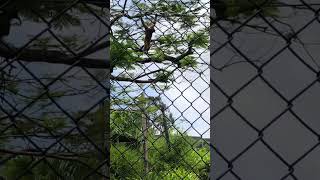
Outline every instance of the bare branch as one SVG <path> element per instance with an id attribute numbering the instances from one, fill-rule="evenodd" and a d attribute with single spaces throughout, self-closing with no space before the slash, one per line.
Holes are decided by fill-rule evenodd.
<path id="1" fill-rule="evenodd" d="M 163 69 L 160 69 L 153 71 L 143 74 L 140 75 L 136 78 L 134 79 L 139 79 L 146 76 L 156 73 L 162 71 L 166 71 Z"/>
<path id="2" fill-rule="evenodd" d="M 19 53 L 18 54 L 18 49 L 13 48 L 9 49 L 4 47 L 0 47 L 0 56 L 9 59 L 17 58 L 19 60 L 27 62 L 44 62 L 56 64 L 61 64 L 79 66 L 89 68 L 105 69 L 110 68 L 109 60 L 105 59 L 98 59 L 82 57 L 77 58 L 57 50 L 50 50 L 30 49 L 26 49 Z M 101 46 L 97 45 L 95 49 L 101 49 Z M 93 49 L 88 52 L 93 52 Z"/>
<path id="3" fill-rule="evenodd" d="M 94 5 L 104 8 L 109 8 L 110 6 L 110 5 L 109 1 L 101 0 L 83 0 L 83 2 Z"/>
<path id="4" fill-rule="evenodd" d="M 161 82 L 166 83 L 166 81 L 155 79 L 141 80 L 134 78 L 127 77 L 123 77 L 111 76 L 110 79 L 116 81 L 130 82 L 139 83 L 154 83 Z"/>
<path id="5" fill-rule="evenodd" d="M 143 64 L 148 63 L 154 62 L 161 61 L 159 62 L 165 61 L 169 61 L 175 64 L 179 64 L 179 61 L 186 57 L 187 56 L 193 54 L 192 50 L 192 46 L 189 46 L 188 50 L 180 55 L 176 57 L 166 55 L 165 54 L 164 59 L 160 60 L 156 60 L 153 58 L 146 58 L 140 61 L 137 62 Z"/>
<path id="6" fill-rule="evenodd" d="M 110 45 L 110 41 L 107 40 L 107 41 L 102 42 L 96 45 L 95 45 L 89 49 L 85 50 L 85 53 L 82 54 L 83 57 L 86 56 L 90 55 L 104 49 L 108 48 Z"/>
<path id="7" fill-rule="evenodd" d="M 52 158 L 64 160 L 74 160 L 78 159 L 79 155 L 78 154 L 66 153 L 47 153 L 43 154 L 42 152 L 34 151 L 25 150 L 17 151 L 5 149 L 0 149 L 0 153 L 7 154 L 19 155 L 32 156 L 37 156 L 49 158 Z"/>

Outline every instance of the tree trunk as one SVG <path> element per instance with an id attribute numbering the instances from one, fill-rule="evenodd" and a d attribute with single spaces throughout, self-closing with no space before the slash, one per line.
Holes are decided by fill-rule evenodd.
<path id="1" fill-rule="evenodd" d="M 148 150 L 147 143 L 148 127 L 148 120 L 145 115 L 146 114 L 142 113 L 142 123 L 143 139 L 143 146 L 144 162 L 144 172 L 146 176 L 148 172 L 149 171 L 148 162 Z"/>
<path id="2" fill-rule="evenodd" d="M 108 99 L 101 103 L 99 111 L 99 117 L 98 121 L 101 121 L 97 123 L 102 125 L 102 127 L 101 140 L 99 146 L 103 153 L 99 153 L 100 155 L 99 159 L 99 163 L 106 161 L 106 163 L 102 166 L 101 170 L 102 172 L 101 173 L 106 177 L 102 177 L 102 180 L 110 179 L 110 144 L 111 146 L 110 139 L 110 116 L 109 112 L 110 108 L 110 100 Z M 104 155 L 103 154 L 105 154 L 106 154 L 106 156 Z"/>

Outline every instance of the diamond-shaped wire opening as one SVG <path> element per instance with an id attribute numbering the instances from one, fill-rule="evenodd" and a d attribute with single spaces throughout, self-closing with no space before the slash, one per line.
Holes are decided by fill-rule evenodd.
<path id="1" fill-rule="evenodd" d="M 252 135 L 254 141 L 233 159 L 223 157 L 224 151 L 220 151 L 220 144 L 215 145 L 211 148 L 215 155 L 223 158 L 223 162 L 217 162 L 216 167 L 224 167 L 226 162 L 229 166 L 215 179 L 298 179 L 302 178 L 317 179 L 316 173 L 304 173 L 300 170 L 308 166 L 312 169 L 315 165 L 308 164 L 312 155 L 315 159 L 319 141 L 319 137 L 316 123 L 312 123 L 317 116 L 313 110 L 316 105 L 317 94 L 316 90 L 319 76 L 318 67 L 316 35 L 315 30 L 319 23 L 319 4 L 314 1 L 281 2 L 275 1 L 258 1 L 248 0 L 239 5 L 237 1 L 217 1 L 213 2 L 214 15 L 212 16 L 213 44 L 211 56 L 213 64 L 211 68 L 216 76 L 211 76 L 211 84 L 216 88 L 212 98 L 218 108 L 214 110 L 211 116 L 211 123 L 220 118 L 226 120 L 229 116 L 221 116 L 230 108 L 249 126 L 259 134 Z M 229 79 L 223 76 L 224 71 L 220 72 L 225 62 L 224 56 L 229 58 L 232 54 L 236 54 L 245 60 L 247 68 L 253 68 L 253 78 L 243 85 L 232 89 L 224 84 L 235 84 L 242 79 L 235 75 Z M 214 127 L 222 132 L 227 131 L 226 135 L 231 137 L 240 131 L 240 127 L 229 131 L 231 123 L 223 129 L 216 122 Z M 225 2 L 228 6 L 224 7 L 227 12 L 223 14 L 221 2 Z M 237 68 L 228 68 L 231 74 L 237 72 Z M 244 4 L 248 4 L 246 11 L 241 12 Z M 257 125 L 261 118 L 266 120 L 263 124 Z M 231 47 L 235 52 L 224 53 Z M 228 149 L 235 149 L 238 145 L 233 142 L 234 146 Z M 248 160 L 242 164 L 237 162 L 245 159 Z M 294 144 L 304 143 L 308 143 L 294 147 Z M 213 138 L 217 141 L 225 141 L 218 138 Z M 240 110 L 248 108 L 246 113 Z M 268 37 L 274 37 L 274 39 L 265 39 Z M 225 35 L 213 36 L 220 33 Z M 299 165 L 299 173 L 296 172 Z M 259 63 L 253 62 L 258 59 Z M 252 8 L 252 12 L 247 9 Z M 265 103 L 271 101 L 275 103 Z M 280 139 L 284 142 L 279 143 Z M 216 96 L 224 96 L 222 98 Z"/>
<path id="2" fill-rule="evenodd" d="M 93 12 L 100 7 L 107 7 L 107 3 L 72 1 L 42 1 L 24 3 L 24 1 L 6 1 L 1 3 L 1 33 L 1 74 L 1 78 L 3 94 L 0 106 L 3 113 L 1 129 L 1 151 L 4 155 L 1 164 L 1 178 L 16 179 L 30 178 L 35 179 L 48 179 L 52 178 L 65 179 L 81 179 L 90 173 L 92 179 L 107 177 L 105 172 L 95 167 L 108 159 L 105 138 L 107 124 L 103 124 L 107 119 L 108 106 L 102 107 L 100 105 L 106 103 L 108 89 L 104 85 L 107 81 L 101 74 L 85 69 L 95 67 L 105 68 L 109 65 L 106 62 L 107 56 L 97 59 L 95 52 L 108 48 L 107 41 L 100 42 L 107 37 L 105 17 L 107 17 L 106 11 Z M 100 32 L 91 32 L 93 38 L 87 43 L 74 36 L 67 37 L 72 31 L 66 27 L 76 26 L 80 13 L 93 16 L 97 23 L 90 26 L 92 31 L 98 23 L 103 27 Z M 88 85 L 100 87 L 100 92 L 105 92 L 104 96 L 91 95 L 91 99 L 94 103 L 87 102 L 86 107 L 80 107 L 83 100 L 68 99 L 67 97 L 79 95 L 84 91 L 77 89 L 81 78 L 80 74 L 88 76 L 82 81 L 87 81 L 86 88 L 93 88 Z M 78 31 L 76 35 L 85 38 L 85 33 Z M 10 32 L 4 32 L 2 28 L 9 28 Z M 77 74 L 78 68 L 73 67 L 80 66 L 81 73 Z M 104 163 L 102 169 L 108 169 Z M 100 126 L 95 129 L 92 124 Z M 95 76 L 103 77 L 101 80 Z M 90 93 L 96 93 L 92 89 Z"/>

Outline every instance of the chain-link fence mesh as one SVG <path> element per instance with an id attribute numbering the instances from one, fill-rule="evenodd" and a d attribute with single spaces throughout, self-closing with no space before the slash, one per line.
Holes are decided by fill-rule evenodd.
<path id="1" fill-rule="evenodd" d="M 111 57 L 112 76 L 111 85 L 112 89 L 111 98 L 111 176 L 115 179 L 208 179 L 210 166 L 209 136 L 209 55 L 208 50 L 209 32 L 209 1 L 190 0 L 172 1 L 167 0 L 133 1 L 114 0 L 111 7 L 112 20 Z M 119 81 L 114 77 L 124 79 Z"/>
<path id="2" fill-rule="evenodd" d="M 219 179 L 318 179 L 319 153 L 319 87 L 319 13 L 320 5 L 318 1 L 304 0 L 280 1 L 271 0 L 243 1 L 212 1 L 213 13 L 211 21 L 211 84 L 213 110 L 210 118 L 213 123 L 212 147 L 213 155 L 212 178 Z"/>
<path id="3" fill-rule="evenodd" d="M 108 122 L 108 110 L 110 94 L 109 77 L 108 53 L 109 41 L 108 19 L 109 5 L 106 1 L 89 1 L 58 0 L 50 1 L 37 0 L 33 1 L 13 0 L 0 0 L 0 39 L 1 75 L 1 99 L 0 107 L 1 121 L 0 146 L 1 160 L 0 171 L 1 179 L 110 179 L 108 139 L 110 132 Z"/>
<path id="4" fill-rule="evenodd" d="M 209 2 L 196 0 L 176 1 L 149 1 L 117 0 L 111 2 L 111 11 L 107 1 L 93 0 L 36 0 L 32 1 L 14 0 L 2 0 L 0 6 L 1 102 L 0 107 L 1 120 L 0 147 L 1 158 L 0 169 L 1 178 L 6 179 L 208 179 L 210 159 L 209 152 L 209 103 L 208 97 L 209 89 L 208 52 Z"/>

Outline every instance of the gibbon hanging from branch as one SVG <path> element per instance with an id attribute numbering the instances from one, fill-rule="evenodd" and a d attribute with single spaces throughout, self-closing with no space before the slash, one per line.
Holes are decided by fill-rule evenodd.
<path id="1" fill-rule="evenodd" d="M 146 24 L 141 16 L 141 22 L 145 30 L 145 33 L 144 44 L 142 48 L 143 52 L 148 52 L 151 46 L 151 42 L 152 36 L 155 31 L 155 27 L 157 20 L 157 16 L 156 14 L 153 23 L 152 21 L 150 25 L 146 25 Z"/>

